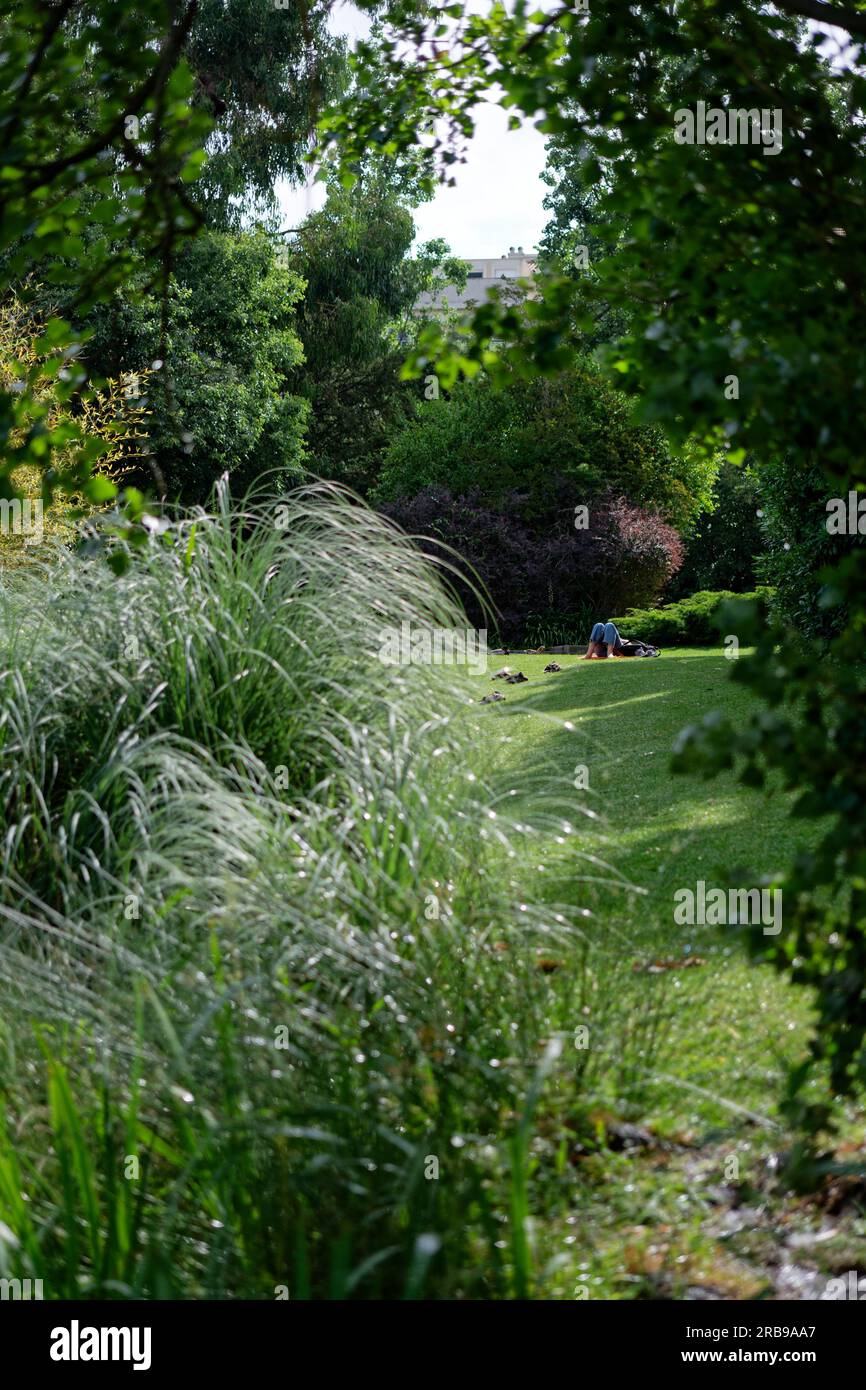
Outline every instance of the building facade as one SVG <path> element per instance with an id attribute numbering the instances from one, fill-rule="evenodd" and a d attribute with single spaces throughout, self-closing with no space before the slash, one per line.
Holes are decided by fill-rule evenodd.
<path id="1" fill-rule="evenodd" d="M 420 310 L 443 304 L 450 310 L 468 310 L 484 302 L 490 289 L 500 291 L 507 287 L 509 281 L 532 278 L 536 267 L 536 255 L 534 251 L 525 252 L 522 246 L 508 248 L 508 252 L 499 257 L 490 258 L 466 259 L 470 267 L 465 288 L 461 291 L 452 285 L 445 285 L 432 294 L 426 293 L 419 297 L 416 308 Z"/>

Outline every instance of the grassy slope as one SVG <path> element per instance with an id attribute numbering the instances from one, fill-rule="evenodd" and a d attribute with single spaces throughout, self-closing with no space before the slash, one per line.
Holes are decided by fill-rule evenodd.
<path id="1" fill-rule="evenodd" d="M 581 1255 L 598 1293 L 619 1297 L 660 1287 L 678 1297 L 694 1282 L 737 1296 L 752 1296 L 766 1284 L 766 1267 L 787 1258 L 770 1229 L 782 1215 L 783 1193 L 767 1198 L 767 1161 L 783 1140 L 774 1122 L 783 1061 L 796 1055 L 808 1031 L 809 998 L 768 968 L 749 963 L 737 928 L 685 927 L 673 923 L 674 891 L 704 879 L 708 886 L 752 886 L 783 865 L 816 828 L 787 818 L 787 797 L 777 790 L 755 793 L 727 774 L 711 781 L 671 775 L 667 758 L 678 730 L 714 708 L 745 715 L 752 697 L 728 680 L 729 663 L 720 651 L 677 650 L 650 661 L 587 662 L 575 657 L 558 657 L 563 672 L 544 675 L 545 656 L 511 656 L 505 661 L 531 678 L 525 686 L 490 685 L 490 673 L 478 683 L 504 691 L 507 704 L 492 708 L 493 728 L 507 736 L 501 751 L 517 789 L 540 760 L 551 760 L 570 784 L 577 763 L 588 768 L 588 790 L 572 794 L 600 816 L 589 831 L 595 850 L 634 890 L 586 881 L 597 873 L 566 850 L 548 845 L 545 862 L 552 879 L 560 874 L 559 893 L 592 909 L 587 932 L 630 962 L 644 1014 L 645 1058 L 653 1078 L 606 1098 L 625 1118 L 636 1118 L 653 1133 L 683 1145 L 662 1161 L 657 1153 L 590 1159 L 583 1169 L 597 1180 L 584 1220 L 564 1239 Z M 747 1200 L 760 1189 L 767 1230 L 717 1231 L 720 1208 Z M 698 955 L 699 967 L 645 973 L 643 966 Z M 732 1154 L 739 1162 L 739 1178 L 726 1187 Z M 822 1247 L 826 1268 L 833 1268 L 834 1241 Z M 808 1228 L 817 1226 L 814 1212 L 801 1214 Z M 849 1259 L 847 1229 L 839 1259 Z M 739 1246 L 737 1261 L 728 1254 L 729 1242 Z M 622 1036 L 624 1050 L 635 1039 Z"/>

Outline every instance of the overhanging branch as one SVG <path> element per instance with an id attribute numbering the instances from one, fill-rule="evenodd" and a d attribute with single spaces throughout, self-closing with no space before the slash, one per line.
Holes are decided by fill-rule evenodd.
<path id="1" fill-rule="evenodd" d="M 820 23 L 845 29 L 851 34 L 866 37 L 866 12 L 841 5 L 826 3 L 821 0 L 774 0 L 777 9 L 785 13 L 811 19 Z"/>

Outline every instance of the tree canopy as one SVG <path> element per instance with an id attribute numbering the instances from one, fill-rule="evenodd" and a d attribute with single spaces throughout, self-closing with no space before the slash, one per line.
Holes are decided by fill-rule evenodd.
<path id="1" fill-rule="evenodd" d="M 280 181 L 301 182 L 310 171 L 305 159 L 313 143 L 317 121 L 325 106 L 347 86 L 346 42 L 327 28 L 334 0 L 232 0 L 198 0 L 196 15 L 185 46 L 185 57 L 195 78 L 194 106 L 206 111 L 214 126 L 205 167 L 194 194 L 209 223 L 221 227 L 241 225 L 251 214 L 274 220 L 278 215 L 277 189 Z"/>
<path id="2" fill-rule="evenodd" d="M 308 449 L 313 469 L 322 476 L 339 479 L 366 492 L 377 479 L 387 441 L 409 416 L 417 388 L 400 381 L 401 364 L 424 323 L 412 312 L 420 295 L 438 282 L 466 280 L 463 264 L 450 256 L 445 242 L 438 238 L 413 249 L 415 226 L 410 206 L 412 192 L 401 171 L 382 161 L 347 189 L 334 179 L 323 208 L 309 216 L 287 247 L 288 260 L 306 285 L 298 310 L 298 330 L 304 346 L 304 364 L 295 374 L 297 389 L 310 404 Z"/>

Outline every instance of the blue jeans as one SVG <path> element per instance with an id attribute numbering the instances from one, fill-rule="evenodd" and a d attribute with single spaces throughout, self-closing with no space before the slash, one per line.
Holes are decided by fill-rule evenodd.
<path id="1" fill-rule="evenodd" d="M 605 624 L 598 622 L 593 626 L 590 638 L 591 643 L 603 642 L 609 646 L 614 646 L 620 643 L 621 639 L 616 626 L 609 621 Z"/>

